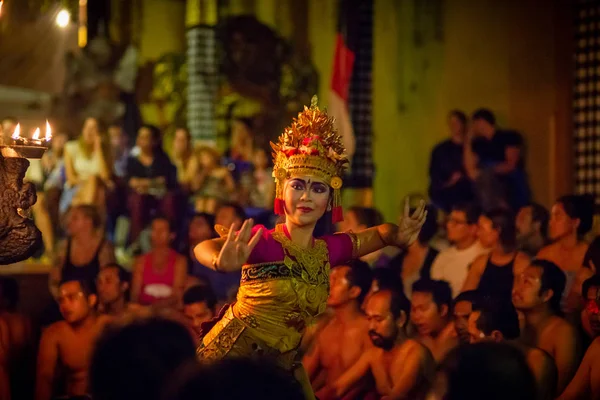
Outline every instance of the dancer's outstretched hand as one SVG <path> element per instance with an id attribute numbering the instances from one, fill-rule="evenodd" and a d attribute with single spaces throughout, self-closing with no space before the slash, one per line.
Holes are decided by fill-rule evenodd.
<path id="1" fill-rule="evenodd" d="M 425 202 L 422 200 L 419 206 L 411 216 L 408 197 L 405 202 L 404 214 L 399 225 L 398 235 L 396 240 L 399 247 L 404 247 L 410 245 L 417 239 L 421 229 L 426 219 L 427 213 Z"/>
<path id="2" fill-rule="evenodd" d="M 236 236 L 235 223 L 231 226 L 225 242 L 222 247 L 217 259 L 216 265 L 219 270 L 230 271 L 239 270 L 245 264 L 254 248 L 260 240 L 262 233 L 262 227 L 251 238 L 251 233 L 253 225 L 253 219 L 245 220 L 240 230 Z"/>

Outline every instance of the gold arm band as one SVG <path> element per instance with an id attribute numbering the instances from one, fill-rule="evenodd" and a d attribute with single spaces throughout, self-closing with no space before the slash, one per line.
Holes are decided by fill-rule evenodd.
<path id="1" fill-rule="evenodd" d="M 352 253 L 352 259 L 356 259 L 359 258 L 359 254 L 360 246 L 361 243 L 360 239 L 356 234 L 351 231 L 347 232 L 346 232 L 350 238 L 352 242 L 352 248 L 353 246 Z"/>

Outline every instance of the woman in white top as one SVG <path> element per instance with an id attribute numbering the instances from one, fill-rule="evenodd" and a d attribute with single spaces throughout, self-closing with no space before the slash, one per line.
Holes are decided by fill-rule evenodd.
<path id="1" fill-rule="evenodd" d="M 111 174 L 99 127 L 98 120 L 89 117 L 85 122 L 81 134 L 78 139 L 69 142 L 65 145 L 64 156 L 66 179 L 65 188 L 61 197 L 60 208 L 61 213 L 65 212 L 71 205 L 88 204 L 98 205 L 101 215 L 105 216 L 105 189 L 111 186 L 110 180 Z"/>

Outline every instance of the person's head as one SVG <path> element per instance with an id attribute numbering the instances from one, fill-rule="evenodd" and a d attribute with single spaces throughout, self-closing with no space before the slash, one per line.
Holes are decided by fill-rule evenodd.
<path id="1" fill-rule="evenodd" d="M 429 394 L 428 399 L 433 400 L 507 400 L 528 400 L 536 398 L 536 386 L 535 379 L 528 365 L 523 351 L 511 344 L 490 342 L 463 345 L 453 349 L 439 366 L 435 382 Z"/>
<path id="2" fill-rule="evenodd" d="M 187 128 L 183 127 L 178 127 L 175 131 L 173 142 L 173 151 L 174 155 L 178 156 L 182 156 L 188 154 L 191 150 L 191 136 Z"/>
<path id="3" fill-rule="evenodd" d="M 367 294 L 366 299 L 363 303 L 366 304 L 366 300 L 373 294 L 381 290 L 403 291 L 403 286 L 402 281 L 398 274 L 393 270 L 389 268 L 375 268 L 372 272 L 372 279 L 370 288 Z"/>
<path id="4" fill-rule="evenodd" d="M 189 223 L 188 232 L 188 239 L 191 246 L 195 245 L 205 240 L 213 238 L 215 234 L 213 227 L 215 223 L 215 219 L 213 215 L 206 213 L 196 213 L 191 219 Z"/>
<path id="5" fill-rule="evenodd" d="M 315 225 L 326 212 L 331 210 L 332 195 L 333 191 L 327 182 L 321 178 L 313 175 L 295 175 L 285 181 L 283 191 L 286 219 L 299 226 L 306 226 Z"/>
<path id="6" fill-rule="evenodd" d="M 54 155 L 58 157 L 62 157 L 64 150 L 65 144 L 67 143 L 68 139 L 68 134 L 65 132 L 58 132 L 55 134 L 53 134 L 52 139 L 50 143 L 50 147 Z"/>
<path id="7" fill-rule="evenodd" d="M 115 303 L 118 301 L 126 298 L 130 283 L 130 274 L 121 266 L 117 264 L 109 264 L 100 270 L 96 278 L 96 289 L 99 303 L 103 305 L 110 305 Z"/>
<path id="8" fill-rule="evenodd" d="M 220 155 L 218 151 L 214 148 L 209 146 L 200 146 L 195 150 L 195 154 L 199 163 L 202 168 L 208 169 L 217 167 L 219 165 Z"/>
<path id="9" fill-rule="evenodd" d="M 151 154 L 155 154 L 162 144 L 162 136 L 161 132 L 157 126 L 151 125 L 143 125 L 138 131 L 136 140 L 136 144 L 143 153 Z"/>
<path id="10" fill-rule="evenodd" d="M 150 235 L 151 241 L 153 248 L 162 248 L 170 246 L 175 237 L 175 233 L 173 231 L 172 226 L 168 218 L 162 215 L 158 215 L 152 219 L 150 226 Z"/>
<path id="11" fill-rule="evenodd" d="M 448 116 L 448 126 L 452 137 L 461 138 L 461 139 L 465 136 L 467 128 L 467 117 L 465 113 L 459 110 L 452 110 Z"/>
<path id="12" fill-rule="evenodd" d="M 371 286 L 372 277 L 372 273 L 367 263 L 359 260 L 353 260 L 347 265 L 335 266 L 330 273 L 330 290 L 327 302 L 328 306 L 336 308 L 354 301 L 359 309 Z"/>
<path id="13" fill-rule="evenodd" d="M 92 315 L 95 309 L 97 302 L 97 298 L 93 291 L 92 283 L 82 280 L 74 280 L 64 279 L 59 286 L 59 292 L 57 300 L 61 313 L 66 322 L 72 325 L 79 324 Z"/>
<path id="14" fill-rule="evenodd" d="M 410 311 L 410 303 L 402 292 L 390 290 L 382 290 L 373 294 L 366 302 L 365 310 L 369 323 L 369 335 L 374 345 L 388 350 L 392 348 L 399 335 L 404 332 L 404 329 L 409 319 Z"/>
<path id="15" fill-rule="evenodd" d="M 481 213 L 480 208 L 473 204 L 458 204 L 453 207 L 446 224 L 448 240 L 455 244 L 470 241 L 475 241 L 477 236 L 478 220 Z"/>
<path id="16" fill-rule="evenodd" d="M 502 209 L 494 209 L 486 212 L 480 216 L 478 224 L 478 235 L 479 241 L 484 248 L 494 248 L 500 246 L 506 252 L 513 252 L 516 248 L 516 235 L 515 218 L 510 210 Z"/>
<path id="17" fill-rule="evenodd" d="M 191 287 L 184 292 L 183 299 L 183 312 L 192 325 L 197 334 L 201 334 L 201 324 L 210 320 L 214 317 L 217 300 L 215 295 L 210 287 L 201 285 L 197 285 Z"/>
<path id="18" fill-rule="evenodd" d="M 494 134 L 495 130 L 496 120 L 493 112 L 488 109 L 482 108 L 477 110 L 472 114 L 471 121 L 473 130 L 475 135 L 482 136 L 490 138 Z"/>
<path id="19" fill-rule="evenodd" d="M 468 323 L 469 317 L 480 300 L 480 294 L 475 290 L 461 292 L 454 300 L 453 308 L 454 326 L 458 337 L 461 343 L 469 343 L 470 338 L 468 328 Z"/>
<path id="20" fill-rule="evenodd" d="M 415 282 L 412 287 L 411 310 L 411 320 L 417 329 L 420 336 L 427 336 L 438 333 L 446 326 L 451 311 L 452 297 L 452 292 L 450 286 L 446 281 L 421 279 Z"/>
<path id="21" fill-rule="evenodd" d="M 588 320 L 590 328 L 594 337 L 600 335 L 600 275 L 594 275 L 582 283 L 582 293 L 585 303 L 586 316 Z"/>
<path id="22" fill-rule="evenodd" d="M 253 158 L 252 162 L 255 169 L 264 169 L 270 166 L 270 158 L 264 148 L 258 147 L 260 148 L 255 148 L 254 152 L 253 153 Z"/>
<path id="23" fill-rule="evenodd" d="M 89 147 L 93 146 L 97 138 L 100 134 L 101 130 L 99 125 L 99 121 L 95 118 L 89 117 L 84 122 L 81 134 L 81 139 L 82 143 Z"/>
<path id="24" fill-rule="evenodd" d="M 92 205 L 77 205 L 71 207 L 68 212 L 66 218 L 66 225 L 68 236 L 73 237 L 82 234 L 89 234 L 102 227 L 102 220 L 99 212 L 96 206 Z"/>
<path id="25" fill-rule="evenodd" d="M 0 127 L 5 136 L 11 136 L 15 130 L 16 127 L 18 123 L 18 120 L 14 117 L 8 116 L 10 117 L 4 117 L 0 123 L 1 127 Z"/>
<path id="26" fill-rule="evenodd" d="M 438 216 L 438 212 L 436 207 L 430 204 L 426 206 L 427 215 L 425 221 L 422 227 L 417 240 L 423 246 L 427 246 L 429 243 L 435 236 L 438 231 L 439 226 L 437 220 Z M 415 211 L 416 209 L 411 209 L 410 212 L 411 216 Z"/>
<path id="27" fill-rule="evenodd" d="M 516 220 L 517 235 L 521 238 L 531 236 L 538 234 L 545 239 L 548 234 L 549 213 L 547 209 L 538 203 L 530 203 L 520 209 L 517 215 Z"/>
<path id="28" fill-rule="evenodd" d="M 506 340 L 513 340 L 518 338 L 520 334 L 519 319 L 516 309 L 511 302 L 505 300 L 493 299 L 487 299 L 479 303 L 471 314 L 468 321 L 468 330 L 470 337 L 470 343 L 477 343 L 483 341 L 491 341 L 500 342 Z"/>
<path id="29" fill-rule="evenodd" d="M 383 217 L 377 209 L 357 206 L 352 206 L 346 211 L 344 217 L 344 221 L 341 223 L 343 231 L 351 231 L 356 232 L 382 224 L 384 221 Z"/>
<path id="30" fill-rule="evenodd" d="M 119 124 L 111 124 L 108 128 L 108 134 L 110 142 L 111 147 L 115 150 L 120 150 L 126 148 L 127 144 L 127 137 L 124 132 L 122 126 Z"/>
<path id="31" fill-rule="evenodd" d="M 547 306 L 556 314 L 561 314 L 560 303 L 566 282 L 566 277 L 563 271 L 553 262 L 546 260 L 534 259 L 521 275 L 515 278 L 512 294 L 512 300 L 515 307 L 521 311 L 527 311 Z"/>
<path id="32" fill-rule="evenodd" d="M 218 207 L 215 217 L 215 224 L 230 228 L 232 224 L 236 224 L 239 229 L 244 221 L 247 217 L 243 207 L 236 203 L 224 203 Z"/>
<path id="33" fill-rule="evenodd" d="M 252 118 L 239 118 L 234 121 L 232 127 L 232 147 L 236 148 L 249 146 L 252 143 L 254 122 Z"/>
<path id="34" fill-rule="evenodd" d="M 256 359 L 249 357 L 232 357 L 222 359 L 218 361 L 204 364 L 191 363 L 176 373 L 164 393 L 163 400 L 220 400 L 224 399 L 233 400 L 260 399 L 265 400 L 301 400 L 305 399 L 301 385 L 291 374 L 266 359 Z M 231 378 L 235 376 L 235 384 L 231 383 Z"/>
<path id="35" fill-rule="evenodd" d="M 552 208 L 551 213 L 549 227 L 549 235 L 551 240 L 556 240 L 573 235 L 580 237 L 589 232 L 593 225 L 594 203 L 594 198 L 590 195 L 568 195 L 559 198 Z"/>
<path id="36" fill-rule="evenodd" d="M 189 330 L 180 323 L 167 319 L 153 317 L 149 319 L 136 320 L 124 326 L 111 326 L 102 334 L 96 344 L 92 357 L 90 368 L 90 388 L 92 397 L 97 400 L 127 400 L 134 399 L 159 400 L 161 391 L 172 375 L 180 366 L 195 359 L 196 347 Z"/>
<path id="37" fill-rule="evenodd" d="M 14 277 L 0 277 L 0 293 L 1 309 L 11 312 L 15 312 L 19 301 L 20 295 L 19 285 L 17 281 Z"/>

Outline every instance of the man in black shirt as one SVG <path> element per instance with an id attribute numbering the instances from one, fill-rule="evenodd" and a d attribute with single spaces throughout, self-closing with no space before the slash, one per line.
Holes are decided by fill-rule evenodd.
<path id="1" fill-rule="evenodd" d="M 466 135 L 467 125 L 467 117 L 462 111 L 456 110 L 452 110 L 449 115 L 448 122 L 451 134 L 450 138 L 438 144 L 433 150 L 431 155 L 429 171 L 430 177 L 429 195 L 433 203 L 445 212 L 449 213 L 454 205 L 469 202 L 473 199 L 472 184 L 465 170 L 463 162 L 463 148 Z"/>
<path id="2" fill-rule="evenodd" d="M 494 208 L 500 206 L 509 206 L 516 211 L 530 201 L 530 193 L 522 155 L 523 149 L 523 138 L 518 132 L 510 130 L 499 130 L 496 126 L 495 115 L 488 109 L 479 109 L 472 114 L 472 125 L 467 138 L 467 146 L 465 146 L 465 167 L 470 178 L 476 182 L 476 193 L 485 209 Z"/>

